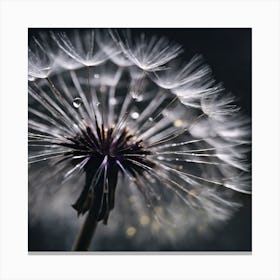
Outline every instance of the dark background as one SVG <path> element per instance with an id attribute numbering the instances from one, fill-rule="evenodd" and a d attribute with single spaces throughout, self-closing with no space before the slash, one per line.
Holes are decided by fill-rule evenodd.
<path id="1" fill-rule="evenodd" d="M 153 28 L 149 29 L 134 29 L 132 32 L 136 34 L 143 32 L 152 35 L 161 35 L 182 45 L 185 52 L 183 55 L 188 61 L 194 54 L 202 54 L 206 63 L 210 65 L 213 71 L 213 75 L 217 82 L 223 82 L 225 88 L 232 93 L 238 98 L 237 102 L 242 108 L 244 113 L 251 117 L 251 29 L 247 28 L 186 28 L 170 29 Z M 222 228 L 218 229 L 213 239 L 199 239 L 191 244 L 179 246 L 175 248 L 168 244 L 160 250 L 169 251 L 175 250 L 192 251 L 251 251 L 252 247 L 251 228 L 252 224 L 251 201 L 251 196 L 247 195 L 239 195 L 244 205 L 230 221 Z M 38 224 L 33 227 L 29 227 L 29 251 L 60 250 L 70 250 L 63 247 L 63 233 L 61 234 L 48 232 L 48 239 L 42 238 L 45 234 L 45 230 L 42 225 Z M 142 250 L 127 242 L 127 244 L 123 244 L 126 250 Z M 29 36 L 36 34 L 40 29 L 29 29 Z M 48 247 L 46 243 L 49 238 L 53 240 L 52 245 Z"/>

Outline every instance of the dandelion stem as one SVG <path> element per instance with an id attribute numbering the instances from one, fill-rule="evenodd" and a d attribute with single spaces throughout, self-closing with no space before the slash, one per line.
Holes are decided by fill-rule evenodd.
<path id="1" fill-rule="evenodd" d="M 82 227 L 78 235 L 73 247 L 73 251 L 87 251 L 89 247 L 94 234 L 97 227 L 98 220 L 98 211 L 96 211 L 96 205 L 97 204 L 93 203 L 92 207 L 91 207 Z"/>

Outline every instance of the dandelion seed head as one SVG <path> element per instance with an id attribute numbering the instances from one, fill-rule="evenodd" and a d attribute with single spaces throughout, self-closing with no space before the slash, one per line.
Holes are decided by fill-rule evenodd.
<path id="1" fill-rule="evenodd" d="M 216 83 L 212 77 L 210 67 L 205 65 L 201 56 L 195 56 L 189 63 L 181 59 L 182 47 L 164 38 L 142 35 L 136 37 L 126 30 L 89 29 L 83 30 L 74 29 L 63 32 L 54 30 L 42 33 L 37 37 L 30 40 L 28 77 L 29 81 L 29 208 L 31 219 L 64 219 L 64 224 L 72 225 L 75 213 L 83 217 L 94 203 L 98 212 L 98 220 L 107 225 L 108 231 L 101 229 L 96 238 L 113 238 L 116 233 L 123 232 L 128 237 L 144 243 L 153 235 L 163 242 L 167 239 L 178 240 L 198 234 L 209 234 L 213 228 L 229 220 L 240 206 L 235 197 L 236 193 L 250 194 L 250 165 L 246 161 L 250 146 L 250 122 L 235 104 L 234 95 L 227 94 L 222 86 Z"/>

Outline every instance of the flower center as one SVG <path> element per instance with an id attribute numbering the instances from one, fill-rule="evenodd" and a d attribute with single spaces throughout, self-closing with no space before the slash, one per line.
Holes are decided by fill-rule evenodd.
<path id="1" fill-rule="evenodd" d="M 145 157 L 151 153 L 145 149 L 143 142 L 134 135 L 126 128 L 119 129 L 114 127 L 105 130 L 103 124 L 100 128 L 97 124 L 95 134 L 89 125 L 73 138 L 67 138 L 67 142 L 60 144 L 62 145 L 71 148 L 73 156 L 73 165 L 82 164 L 86 175 L 84 187 L 79 197 L 72 207 L 80 214 L 84 214 L 92 207 L 94 207 L 98 221 L 102 220 L 106 224 L 110 212 L 114 207 L 114 199 L 119 173 L 128 177 L 132 180 L 136 180 L 137 174 L 142 174 L 144 170 L 141 166 L 144 165 L 152 167 L 152 163 Z"/>

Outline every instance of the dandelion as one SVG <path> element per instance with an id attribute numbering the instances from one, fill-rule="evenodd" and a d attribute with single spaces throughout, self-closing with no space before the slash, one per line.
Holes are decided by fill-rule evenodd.
<path id="1" fill-rule="evenodd" d="M 194 231 L 202 232 L 229 219 L 240 205 L 233 197 L 236 192 L 250 194 L 250 167 L 246 159 L 250 145 L 250 122 L 242 114 L 236 105 L 234 97 L 226 93 L 222 86 L 213 80 L 210 68 L 204 65 L 202 56 L 195 56 L 191 61 L 186 63 L 179 58 L 183 48 L 165 38 L 141 36 L 135 38 L 128 30 L 82 29 L 60 31 L 53 30 L 40 33 L 30 39 L 29 54 L 29 187 L 29 210 L 33 218 L 44 211 L 62 213 L 49 200 L 47 208 L 43 206 L 44 197 L 55 199 L 60 198 L 60 205 L 67 199 L 79 216 L 86 216 L 73 250 L 87 250 L 99 222 L 112 224 L 112 232 L 121 231 L 121 224 L 125 224 L 124 234 L 131 238 L 141 238 L 138 233 L 149 230 L 150 234 L 179 238 L 177 234 Z"/>

